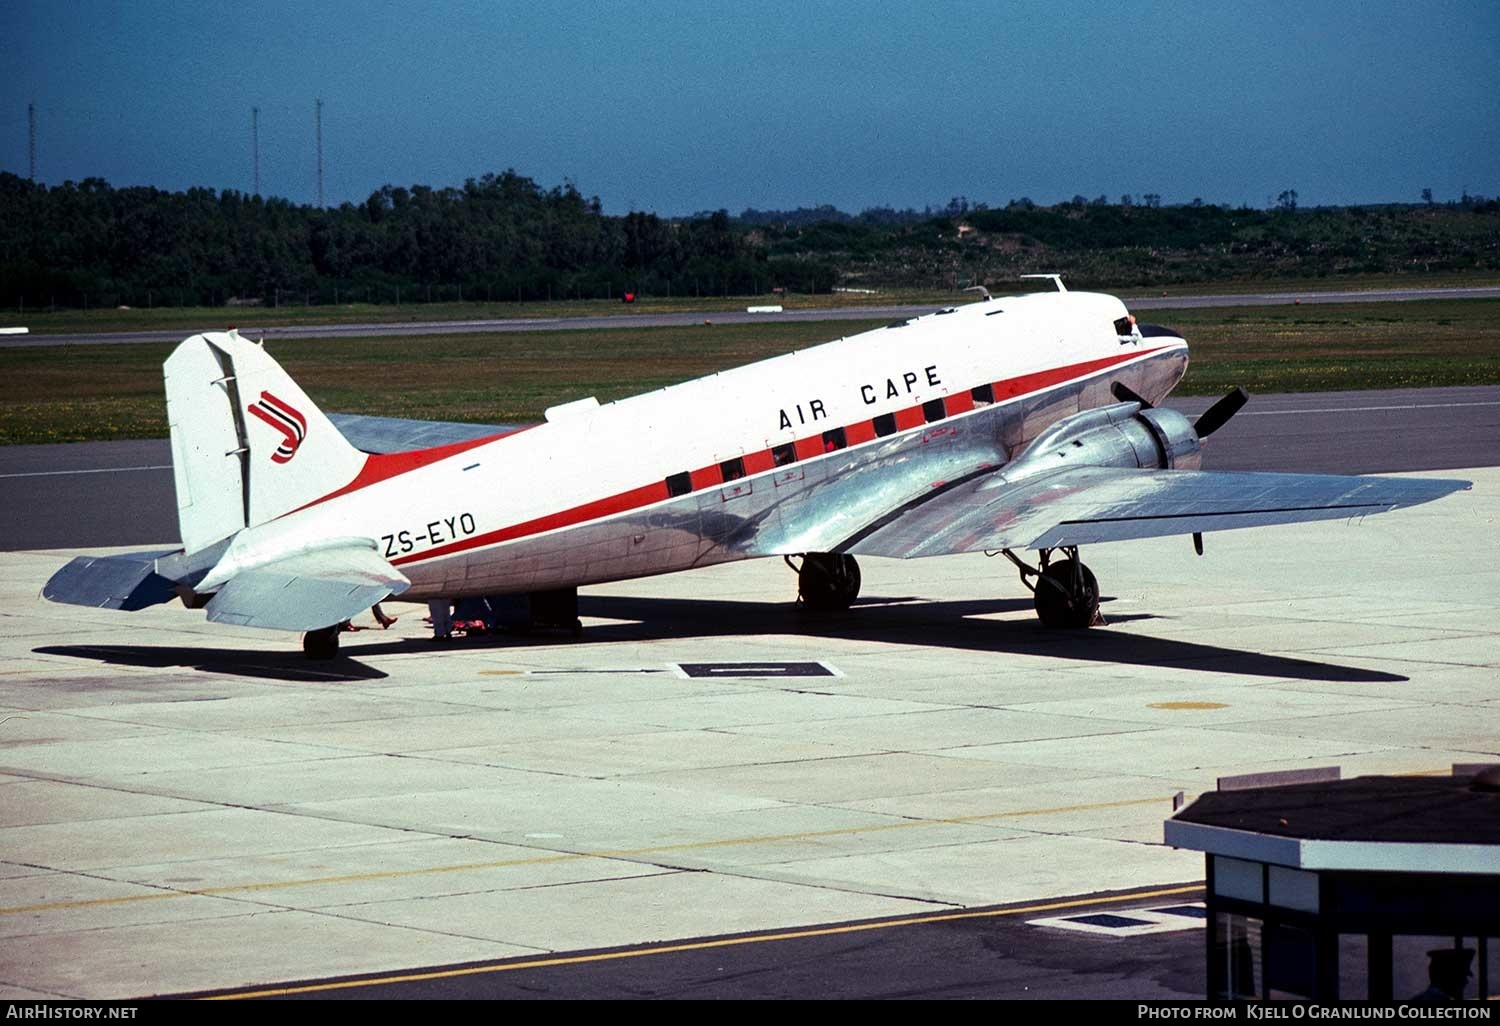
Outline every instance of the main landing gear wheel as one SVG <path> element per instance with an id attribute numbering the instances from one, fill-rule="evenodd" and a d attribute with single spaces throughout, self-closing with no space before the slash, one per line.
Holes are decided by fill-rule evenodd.
<path id="1" fill-rule="evenodd" d="M 1099 591 L 1096 577 L 1079 558 L 1077 547 L 1040 550 L 1039 567 L 1031 567 L 1007 548 L 987 555 L 1003 555 L 1019 570 L 1022 583 L 1033 592 L 1036 612 L 1043 625 L 1050 628 L 1086 628 L 1106 623 L 1099 611 Z M 1052 554 L 1061 552 L 1064 558 L 1052 563 Z"/>
<path id="2" fill-rule="evenodd" d="M 1087 566 L 1075 557 L 1061 560 L 1043 568 L 1034 589 L 1034 606 L 1043 625 L 1052 628 L 1086 628 L 1094 625 L 1099 618 L 1099 591 L 1096 578 Z"/>
<path id="3" fill-rule="evenodd" d="M 806 553 L 799 569 L 788 557 L 786 563 L 798 572 L 799 597 L 805 608 L 819 612 L 832 612 L 847 609 L 858 596 L 861 584 L 861 574 L 856 560 L 851 555 L 834 553 Z"/>
<path id="4" fill-rule="evenodd" d="M 304 655 L 310 660 L 329 660 L 337 657 L 339 649 L 339 638 L 342 631 L 342 624 L 306 632 L 302 639 Z"/>

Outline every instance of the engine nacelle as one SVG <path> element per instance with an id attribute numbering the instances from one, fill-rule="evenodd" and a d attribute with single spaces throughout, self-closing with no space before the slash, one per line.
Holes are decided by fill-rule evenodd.
<path id="1" fill-rule="evenodd" d="M 1159 446 L 1163 462 L 1159 465 L 1167 469 L 1197 470 L 1201 465 L 1202 441 L 1192 422 L 1179 412 L 1161 407 L 1141 410 L 1136 419 L 1151 430 Z"/>
<path id="2" fill-rule="evenodd" d="M 1201 441 L 1190 420 L 1174 410 L 1144 407 L 1133 401 L 1089 410 L 1061 420 L 1044 431 L 1004 473 L 1011 480 L 1070 467 L 1093 466 L 1154 469 L 1198 469 L 1201 464 Z"/>

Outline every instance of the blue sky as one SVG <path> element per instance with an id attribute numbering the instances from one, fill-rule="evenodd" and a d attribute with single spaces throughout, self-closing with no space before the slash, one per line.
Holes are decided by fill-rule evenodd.
<path id="1" fill-rule="evenodd" d="M 1261 205 L 1294 188 L 1304 204 L 1417 200 L 1424 187 L 1441 199 L 1500 193 L 1500 3 L 1309 0 L 1293 3 L 879 2 L 451 2 L 447 3 L 2 0 L 0 17 L 0 169 L 27 174 L 27 103 L 37 104 L 37 179 L 50 184 L 97 175 L 116 185 L 252 189 L 251 107 L 260 107 L 261 192 L 305 203 L 316 199 L 314 98 L 322 97 L 326 201 L 359 201 L 384 183 L 449 185 L 509 166 L 549 187 L 570 179 L 614 214 L 641 208 L 669 215 L 716 208 L 941 204 L 955 194 L 996 204 L 1021 195 L 1046 203 L 1083 196 L 1159 193 L 1167 204 L 1193 200 Z"/>

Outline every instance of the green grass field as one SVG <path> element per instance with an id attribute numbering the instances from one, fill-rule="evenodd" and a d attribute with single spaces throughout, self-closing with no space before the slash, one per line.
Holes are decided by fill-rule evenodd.
<path id="1" fill-rule="evenodd" d="M 438 420 L 508 423 L 538 421 L 547 406 L 592 394 L 607 401 L 855 333 L 883 322 L 877 320 L 440 336 L 272 342 L 271 352 L 325 410 Z M 1177 394 L 1214 394 L 1239 384 L 1254 393 L 1500 384 L 1500 299 L 1151 311 L 1146 319 L 1178 328 L 1192 344 L 1192 365 Z M 167 433 L 159 368 L 173 344 L 5 348 L 0 354 L 7 398 L 0 402 L 0 445 L 163 436 Z"/>

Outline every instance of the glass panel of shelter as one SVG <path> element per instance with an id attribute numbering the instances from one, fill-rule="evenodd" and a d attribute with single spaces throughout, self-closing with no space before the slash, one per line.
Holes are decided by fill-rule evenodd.
<path id="1" fill-rule="evenodd" d="M 1487 1000 L 1500 988 L 1500 934 L 1448 936 L 1349 931 L 1339 932 L 1334 921 L 1319 918 L 1320 897 L 1307 872 L 1215 855 L 1209 859 L 1208 997 L 1214 1000 L 1305 998 L 1355 1000 Z"/>
<path id="2" fill-rule="evenodd" d="M 1495 984 L 1500 981 L 1500 936 L 1367 935 L 1360 933 L 1330 934 L 1323 930 L 1275 922 L 1237 912 L 1218 911 L 1210 924 L 1208 996 L 1214 1000 L 1298 999 L 1404 1001 L 1487 1000 L 1495 996 Z M 1444 977 L 1443 963 L 1469 966 L 1468 978 Z M 1325 956 L 1334 959 L 1333 971 L 1320 979 L 1318 969 Z M 1431 957 L 1433 952 L 1457 949 L 1461 954 L 1447 959 Z M 1321 953 L 1319 941 L 1325 938 L 1333 943 Z"/>

